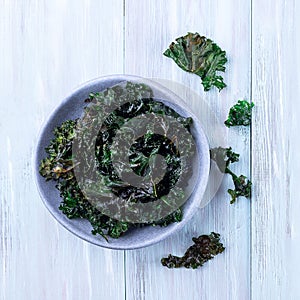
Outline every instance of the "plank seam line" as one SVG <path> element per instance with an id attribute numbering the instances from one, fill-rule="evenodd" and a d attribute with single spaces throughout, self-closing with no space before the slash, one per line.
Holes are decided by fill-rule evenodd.
<path id="1" fill-rule="evenodd" d="M 250 0 L 250 101 L 252 104 L 253 100 L 252 98 L 253 96 L 253 0 Z M 252 260 L 252 249 L 253 239 L 252 235 L 253 231 L 252 225 L 253 226 L 252 222 L 253 218 L 252 219 L 253 209 L 253 198 L 252 193 L 251 191 L 250 204 L 250 238 L 249 236 L 250 244 L 250 276 L 250 299 L 252 300 L 253 295 L 252 294 L 253 279 Z M 250 178 L 252 182 L 252 165 L 253 161 L 252 157 L 253 153 L 252 149 L 253 147 L 252 142 L 253 130 L 252 123 L 251 121 L 250 128 Z"/>
<path id="2" fill-rule="evenodd" d="M 125 28 L 126 24 L 125 13 L 125 9 L 126 5 L 125 0 L 123 0 L 123 74 L 125 74 L 125 57 L 126 59 L 125 52 L 126 48 L 125 47 L 125 43 L 126 33 Z M 124 279 L 124 300 L 127 300 L 127 280 L 126 263 L 126 250 L 123 250 L 123 269 L 124 275 L 123 273 Z"/>

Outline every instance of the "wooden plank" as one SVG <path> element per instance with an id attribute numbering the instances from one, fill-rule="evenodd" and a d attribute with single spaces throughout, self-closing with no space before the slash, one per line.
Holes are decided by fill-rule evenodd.
<path id="1" fill-rule="evenodd" d="M 34 0 L 30 1 L 1 1 L 0 18 L 0 35 L 1 39 L 0 56 L 0 96 L 2 103 L 0 114 L 0 126 L 1 146 L 0 151 L 1 227 L 0 238 L 1 270 L 0 299 L 124 299 L 124 255 L 122 251 L 110 251 L 85 243 L 68 232 L 55 222 L 43 206 L 36 189 L 32 172 L 32 157 L 39 129 L 53 108 L 80 83 L 95 77 L 111 73 L 122 73 L 123 67 L 123 0 L 99 1 L 81 1 L 65 0 L 43 1 Z"/>
<path id="2" fill-rule="evenodd" d="M 253 165 L 252 170 L 254 185 L 253 193 L 252 230 L 252 289 L 253 299 L 299 299 L 300 295 L 299 279 L 299 264 L 300 238 L 299 233 L 300 223 L 299 215 L 300 205 L 298 200 L 299 168 L 298 150 L 299 146 L 298 120 L 300 112 L 299 98 L 299 76 L 300 58 L 299 54 L 300 38 L 298 33 L 300 6 L 299 1 L 263 1 L 253 0 L 253 56 L 252 60 L 253 76 L 253 96 L 256 106 L 253 123 L 252 136 Z"/>
<path id="3" fill-rule="evenodd" d="M 240 98 L 250 99 L 250 11 L 250 1 L 156 1 L 152 0 L 142 1 L 125 0 L 125 73 L 140 75 L 147 77 L 164 78 L 183 83 L 197 92 L 199 96 L 205 99 L 220 121 L 224 121 L 230 106 Z M 229 180 L 225 179 L 224 183 L 216 196 L 210 204 L 197 212 L 192 221 L 179 233 L 158 244 L 145 249 L 126 252 L 126 294 L 128 299 L 207 299 L 250 299 L 250 202 L 246 199 L 240 199 L 236 204 L 231 206 L 226 191 L 231 184 Z M 167 46 L 177 37 L 189 31 L 196 31 L 213 39 L 224 49 L 228 52 L 229 61 L 225 79 L 229 86 L 219 94 L 216 90 L 204 93 L 198 77 L 186 73 L 177 67 L 174 62 L 162 55 Z M 220 232 L 227 248 L 225 253 L 206 265 L 201 269 L 195 271 L 182 269 L 178 270 L 168 270 L 160 265 L 160 258 L 171 252 L 180 256 L 191 243 L 191 238 L 211 231 Z M 249 149 L 250 149 L 249 129 L 226 129 L 222 127 L 221 132 L 227 142 L 225 146 L 231 145 L 235 151 L 241 153 L 241 161 L 234 168 L 235 172 L 250 175 Z M 201 101 L 196 99 L 187 103 L 200 117 L 203 110 L 208 109 Z M 205 128 L 215 128 L 215 119 L 203 120 Z M 208 130 L 208 135 L 213 134 Z"/>

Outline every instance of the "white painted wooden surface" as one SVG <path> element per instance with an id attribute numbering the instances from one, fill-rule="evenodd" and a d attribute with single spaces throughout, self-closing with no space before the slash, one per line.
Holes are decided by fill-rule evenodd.
<path id="1" fill-rule="evenodd" d="M 50 299 L 125 299 L 124 268 L 124 253 L 102 249 L 81 241 L 56 223 L 42 204 L 36 189 L 32 172 L 32 156 L 38 133 L 42 123 L 58 103 L 76 86 L 82 82 L 103 74 L 121 73 L 123 69 L 122 33 L 123 29 L 123 4 L 122 0 L 102 1 L 0 1 L 0 27 L 1 45 L 0 49 L 1 139 L 0 171 L 1 209 L 1 283 L 0 291 L 1 299 Z"/>
<path id="2" fill-rule="evenodd" d="M 252 210 L 252 294 L 254 299 L 300 299 L 299 273 L 300 261 L 299 255 L 300 251 L 300 220 L 299 213 L 300 209 L 298 188 L 299 184 L 299 120 L 300 108 L 299 99 L 300 37 L 298 33 L 299 25 L 300 5 L 299 1 L 260 1 L 254 0 L 253 5 L 252 80 L 252 93 L 257 105 L 252 132 L 252 173 L 254 184 Z"/>
<path id="3" fill-rule="evenodd" d="M 239 4 L 235 1 L 201 1 L 171 1 L 149 1 L 125 1 L 125 72 L 144 76 L 164 78 L 180 82 L 192 88 L 209 103 L 211 108 L 216 111 L 217 117 L 224 121 L 229 108 L 238 97 L 250 98 L 250 3 Z M 250 249 L 249 245 L 250 233 L 250 206 L 247 200 L 243 199 L 234 206 L 230 206 L 226 191 L 230 182 L 226 180 L 213 201 L 203 209 L 199 210 L 191 222 L 178 234 L 157 245 L 144 249 L 126 252 L 126 295 L 131 299 L 250 299 Z M 199 78 L 181 71 L 171 60 L 161 54 L 174 38 L 189 31 L 199 31 L 205 35 L 211 37 L 218 42 L 220 46 L 228 51 L 230 63 L 224 80 L 229 83 L 229 88 L 219 93 L 215 90 L 208 93 L 204 93 Z M 227 248 L 226 254 L 221 255 L 201 269 L 194 271 L 184 269 L 176 270 L 166 270 L 160 267 L 160 257 L 169 253 L 183 254 L 187 246 L 191 244 L 191 238 L 196 235 L 204 234 L 211 231 L 221 232 Z M 224 130 L 230 145 L 240 153 L 243 153 L 239 167 L 247 176 L 250 172 L 249 153 L 250 148 L 249 139 L 249 130 Z M 202 108 L 196 98 L 190 105 L 198 115 Z M 145 33 L 138 36 L 138 32 Z M 243 44 L 238 43 L 243 40 Z"/>
<path id="4" fill-rule="evenodd" d="M 115 300 L 210 299 L 299 299 L 300 235 L 300 205 L 297 199 L 297 171 L 300 167 L 298 149 L 297 115 L 300 111 L 299 96 L 300 38 L 298 34 L 300 9 L 300 3 L 296 1 L 220 0 L 213 1 L 179 0 L 113 0 L 109 1 L 57 0 L 52 1 L 28 0 L 0 0 L 0 133 L 1 141 L 0 154 L 1 244 L 0 299 L 111 299 Z M 172 80 L 188 86 L 204 98 L 220 120 L 225 120 L 229 107 L 239 98 L 253 99 L 256 104 L 252 132 L 248 129 L 224 129 L 225 141 L 241 154 L 241 161 L 234 167 L 236 171 L 253 177 L 253 200 L 241 199 L 234 205 L 230 205 L 226 191 L 231 182 L 226 179 L 215 197 L 209 205 L 198 211 L 193 219 L 180 233 L 152 247 L 131 251 L 111 251 L 87 244 L 69 233 L 55 222 L 43 206 L 34 185 L 32 171 L 32 156 L 39 128 L 56 105 L 78 84 L 94 77 L 115 73 L 125 73 Z M 197 31 L 213 39 L 228 53 L 229 61 L 225 79 L 228 87 L 220 93 L 214 90 L 205 94 L 198 78 L 182 71 L 162 53 L 173 39 L 188 31 Z M 222 233 L 226 251 L 199 270 L 169 270 L 160 266 L 160 258 L 170 252 L 180 255 L 190 245 L 192 236 L 210 232 L 215 231 Z M 195 100 L 188 102 L 197 115 L 208 108 Z"/>

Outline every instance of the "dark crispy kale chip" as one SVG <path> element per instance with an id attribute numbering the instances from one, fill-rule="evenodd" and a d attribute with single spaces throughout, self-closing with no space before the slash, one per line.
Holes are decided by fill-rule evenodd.
<path id="1" fill-rule="evenodd" d="M 235 188 L 234 190 L 228 188 L 228 192 L 231 196 L 230 204 L 234 203 L 239 196 L 243 196 L 249 198 L 251 197 L 251 188 L 252 184 L 250 180 L 248 180 L 246 176 L 242 175 L 238 176 L 229 169 L 230 163 L 233 163 L 239 161 L 239 154 L 233 152 L 231 147 L 227 148 L 218 147 L 210 150 L 210 155 L 212 160 L 215 161 L 219 169 L 222 173 L 226 173 L 231 175 Z"/>
<path id="2" fill-rule="evenodd" d="M 71 171 L 73 167 L 72 158 L 72 141 L 74 137 L 76 121 L 70 120 L 64 122 L 61 126 L 54 129 L 54 137 L 51 141 L 49 145 L 45 150 L 48 156 L 48 157 L 41 161 L 40 168 L 40 174 L 47 179 L 45 180 L 64 178 L 68 178 L 74 176 L 68 171 Z"/>
<path id="3" fill-rule="evenodd" d="M 219 169 L 222 173 L 226 173 L 226 170 L 230 164 L 231 163 L 238 162 L 239 160 L 239 154 L 233 152 L 231 147 L 227 148 L 218 147 L 210 150 L 210 153 L 211 159 L 215 161 Z"/>
<path id="4" fill-rule="evenodd" d="M 254 108 L 254 103 L 250 103 L 245 100 L 238 100 L 237 104 L 230 108 L 229 114 L 227 119 L 224 123 L 227 127 L 236 126 L 247 126 L 251 124 L 252 110 L 253 106 Z"/>
<path id="5" fill-rule="evenodd" d="M 231 199 L 230 204 L 233 204 L 239 196 L 243 196 L 247 198 L 250 198 L 251 196 L 251 189 L 252 183 L 246 176 L 242 175 L 238 176 L 233 173 L 232 171 L 228 170 L 228 172 L 232 177 L 235 189 L 234 190 L 230 189 L 228 189 L 228 193 L 231 195 Z"/>
<path id="6" fill-rule="evenodd" d="M 212 232 L 210 235 L 204 235 L 197 237 L 199 238 L 194 237 L 193 239 L 194 245 L 193 245 L 187 249 L 183 257 L 180 257 L 169 254 L 169 256 L 161 259 L 162 265 L 171 268 L 178 268 L 182 267 L 195 269 L 202 266 L 206 262 L 211 259 L 218 254 L 223 252 L 225 249 L 222 243 L 220 243 L 220 234 Z"/>
<path id="7" fill-rule="evenodd" d="M 168 49 L 164 53 L 165 56 L 172 58 L 179 67 L 184 70 L 195 74 L 201 77 L 203 86 L 205 91 L 209 91 L 213 85 L 221 91 L 226 86 L 221 75 L 216 74 L 219 72 L 225 72 L 225 63 L 227 62 L 226 53 L 217 44 L 203 36 L 201 36 L 197 33 L 188 33 L 187 35 L 177 38 L 176 43 L 172 42 Z"/>

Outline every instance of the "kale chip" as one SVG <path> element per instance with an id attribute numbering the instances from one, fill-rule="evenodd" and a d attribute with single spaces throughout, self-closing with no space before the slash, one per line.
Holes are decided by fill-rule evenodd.
<path id="1" fill-rule="evenodd" d="M 238 100 L 237 104 L 230 108 L 229 114 L 227 119 L 224 123 L 227 127 L 236 126 L 247 126 L 251 124 L 252 112 L 252 108 L 254 107 L 254 103 L 250 103 L 245 100 Z"/>
<path id="2" fill-rule="evenodd" d="M 247 179 L 247 177 L 243 175 L 237 176 L 233 173 L 230 170 L 229 174 L 231 174 L 233 181 L 235 189 L 234 190 L 230 189 L 228 189 L 228 193 L 231 195 L 231 199 L 230 204 L 233 204 L 239 196 L 243 196 L 247 198 L 250 198 L 251 196 L 251 189 L 252 183 L 251 181 Z"/>
<path id="3" fill-rule="evenodd" d="M 227 62 L 226 53 L 217 44 L 203 36 L 201 36 L 197 33 L 188 33 L 187 35 L 177 38 L 176 43 L 172 42 L 168 49 L 163 54 L 168 57 L 173 59 L 178 66 L 185 71 L 193 73 L 201 77 L 202 83 L 204 87 L 204 91 L 209 91 L 213 85 L 214 86 L 221 90 L 226 86 L 221 75 L 217 75 L 217 72 L 225 72 L 225 63 Z"/>
<path id="4" fill-rule="evenodd" d="M 161 264 L 169 268 L 178 268 L 182 267 L 195 269 L 202 266 L 206 262 L 211 259 L 218 254 L 224 252 L 225 248 L 221 242 L 220 244 L 220 234 L 212 232 L 210 235 L 202 235 L 197 238 L 195 237 L 191 239 L 195 244 L 187 249 L 183 257 L 180 257 L 169 254 L 169 256 L 161 259 Z"/>
<path id="5" fill-rule="evenodd" d="M 230 204 L 232 204 L 236 201 L 239 196 L 243 196 L 247 198 L 251 198 L 251 191 L 252 181 L 248 180 L 246 176 L 242 175 L 238 176 L 229 169 L 230 163 L 239 162 L 239 154 L 233 152 L 231 147 L 227 148 L 218 147 L 216 148 L 210 149 L 210 156 L 213 161 L 215 161 L 220 171 L 227 174 L 231 175 L 235 189 L 228 189 L 228 193 L 230 194 L 231 198 Z"/>
<path id="6" fill-rule="evenodd" d="M 238 162 L 239 160 L 239 154 L 233 152 L 231 147 L 227 148 L 218 147 L 210 150 L 210 155 L 212 160 L 215 161 L 219 169 L 222 173 L 227 173 L 228 168 L 230 164 L 231 163 Z"/>

